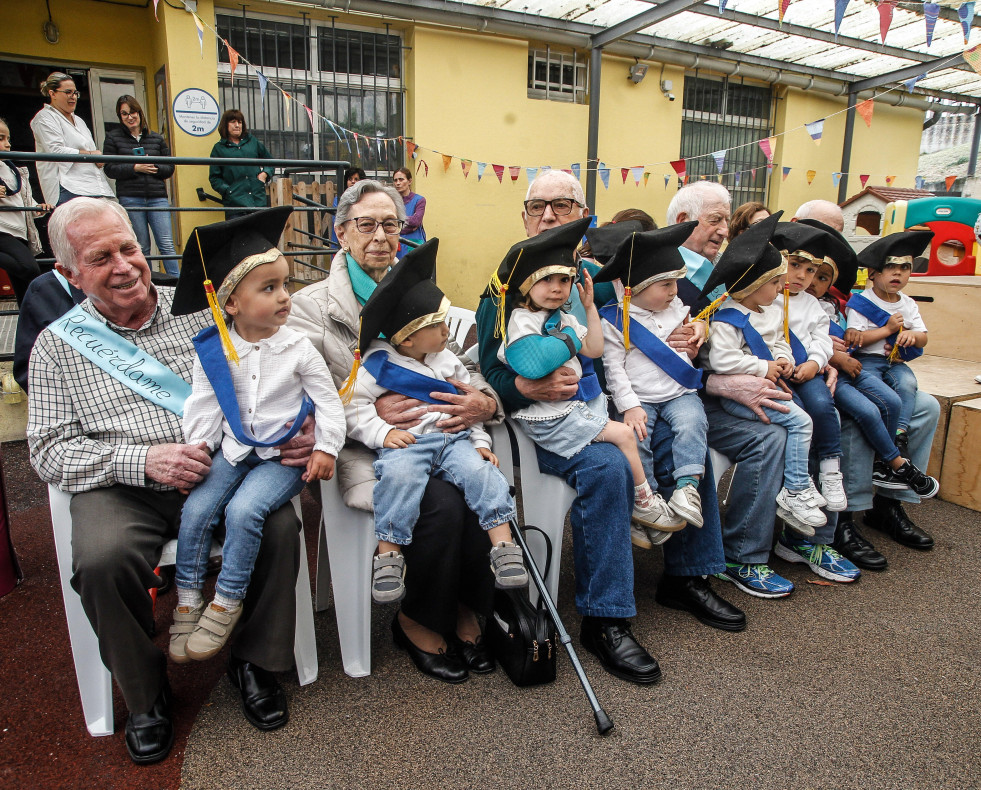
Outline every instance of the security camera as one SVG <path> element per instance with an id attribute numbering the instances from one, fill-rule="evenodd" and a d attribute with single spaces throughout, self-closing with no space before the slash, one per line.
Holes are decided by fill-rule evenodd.
<path id="1" fill-rule="evenodd" d="M 676 96 L 672 93 L 667 93 L 666 96 L 667 99 L 672 102 L 675 101 Z"/>
<path id="2" fill-rule="evenodd" d="M 673 80 L 661 80 L 660 84 L 660 88 L 663 95 L 670 101 L 675 101 L 675 96 L 672 92 L 673 88 Z"/>

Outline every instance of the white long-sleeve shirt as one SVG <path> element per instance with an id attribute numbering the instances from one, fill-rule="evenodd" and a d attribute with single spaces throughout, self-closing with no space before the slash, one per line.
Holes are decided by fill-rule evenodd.
<path id="1" fill-rule="evenodd" d="M 602 320 L 605 341 L 603 359 L 607 388 L 617 409 L 621 413 L 645 403 L 662 403 L 693 391 L 681 385 L 636 347 L 627 352 L 624 346 L 623 334 L 608 321 Z M 682 323 L 690 311 L 680 298 L 676 297 L 664 310 L 655 312 L 647 311 L 634 304 L 629 305 L 631 322 L 638 322 L 663 342 Z M 691 362 L 686 352 L 672 350 L 690 366 Z"/>
<path id="2" fill-rule="evenodd" d="M 73 124 L 59 111 L 49 104 L 43 107 L 32 120 L 30 124 L 38 153 L 77 154 L 82 150 L 98 150 L 94 138 L 83 120 L 72 113 Z M 45 202 L 55 206 L 58 202 L 61 187 L 77 195 L 102 196 L 114 197 L 114 193 L 101 168 L 93 164 L 64 162 L 37 162 L 39 178 Z"/>
<path id="3" fill-rule="evenodd" d="M 8 192 L 0 197 L 0 206 L 20 207 L 36 205 L 29 181 L 29 175 L 26 168 L 17 168 L 16 175 L 13 163 L 0 161 L 0 178 L 9 189 L 14 189 L 19 174 L 21 185 L 20 189 L 15 195 Z M 0 233 L 5 233 L 25 241 L 29 240 L 30 231 L 27 223 L 33 223 L 34 219 L 30 213 L 17 211 L 5 211 L 0 213 Z"/>
<path id="4" fill-rule="evenodd" d="M 913 331 L 926 332 L 927 328 L 922 318 L 914 300 L 902 292 L 898 293 L 899 302 L 887 302 L 879 298 L 874 292 L 872 288 L 868 288 L 861 294 L 873 304 L 881 308 L 890 316 L 898 312 L 902 314 L 903 318 L 904 328 Z M 852 307 L 850 301 L 845 310 L 848 329 L 856 329 L 862 331 L 877 328 L 875 324 Z M 885 347 L 886 338 L 877 342 L 864 346 L 860 349 L 861 353 L 886 355 Z"/>
<path id="5" fill-rule="evenodd" d="M 379 385 L 374 377 L 363 364 L 358 370 L 352 399 L 344 408 L 349 437 L 373 449 L 383 448 L 386 435 L 396 428 L 383 420 L 377 413 L 375 406 L 377 399 L 391 391 Z M 379 339 L 372 341 L 365 355 L 365 361 L 374 354 L 387 352 L 391 362 L 405 369 L 444 381 L 451 379 L 470 384 L 470 374 L 456 355 L 447 349 L 434 354 L 427 354 L 421 362 L 398 353 L 388 342 Z M 424 414 L 419 425 L 406 429 L 415 436 L 443 432 L 435 424 L 452 416 L 447 413 L 437 411 Z M 470 440 L 475 448 L 491 449 L 491 439 L 480 422 L 471 426 Z"/>
<path id="6" fill-rule="evenodd" d="M 807 360 L 817 363 L 819 370 L 825 368 L 833 353 L 833 346 L 829 332 L 830 321 L 828 315 L 816 298 L 804 291 L 790 296 L 789 319 L 789 328 L 801 342 L 808 354 Z M 783 297 L 781 293 L 773 304 L 783 310 Z"/>
<path id="7" fill-rule="evenodd" d="M 243 339 L 234 329 L 234 325 L 228 329 L 241 363 L 229 365 L 240 412 L 241 424 L 258 441 L 269 441 L 285 432 L 285 424 L 295 418 L 300 410 L 304 391 L 316 406 L 315 448 L 336 457 L 345 440 L 345 420 L 343 408 L 325 361 L 305 335 L 283 326 L 270 338 L 251 343 Z M 254 449 L 265 460 L 279 455 L 277 448 L 257 448 L 240 443 L 234 436 L 218 404 L 217 398 L 199 360 L 195 357 L 192 379 L 192 393 L 186 401 L 183 420 L 183 431 L 188 445 L 205 441 L 212 452 L 220 445 L 225 458 L 233 465 L 247 456 Z"/>
<path id="8" fill-rule="evenodd" d="M 742 331 L 736 327 L 719 321 L 712 321 L 707 355 L 709 369 L 719 374 L 748 374 L 764 377 L 768 370 L 767 361 L 756 357 L 746 344 Z M 761 312 L 750 310 L 729 298 L 720 309 L 734 308 L 750 316 L 749 322 L 759 333 L 775 360 L 781 358 L 793 361 L 792 351 L 783 334 L 783 309 L 774 304 L 761 308 Z"/>

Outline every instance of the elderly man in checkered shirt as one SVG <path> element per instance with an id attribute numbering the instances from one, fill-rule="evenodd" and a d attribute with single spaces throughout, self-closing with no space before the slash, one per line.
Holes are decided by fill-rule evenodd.
<path id="1" fill-rule="evenodd" d="M 165 758 L 174 740 L 164 654 L 151 640 L 154 616 L 148 590 L 161 582 L 154 572 L 164 543 L 177 535 L 184 495 L 208 473 L 211 461 L 203 446 L 184 445 L 180 417 L 122 383 L 74 348 L 50 327 L 40 334 L 31 355 L 28 437 L 32 465 L 43 480 L 71 493 L 73 584 L 98 637 L 102 659 L 118 683 L 130 713 L 124 740 L 135 763 L 146 764 Z M 151 285 L 149 268 L 124 210 L 108 201 L 80 197 L 56 209 L 48 227 L 59 273 L 88 296 L 81 310 L 186 381 L 190 380 L 194 353 L 191 338 L 209 323 L 209 314 L 170 315 L 173 289 Z M 295 584 L 299 560 L 298 521 L 289 503 L 267 520 L 244 612 L 232 645 L 228 675 L 242 693 L 245 716 L 263 731 L 284 725 L 289 717 L 285 697 L 272 673 L 293 667 Z M 285 463 L 305 464 L 310 440 L 283 457 Z"/>

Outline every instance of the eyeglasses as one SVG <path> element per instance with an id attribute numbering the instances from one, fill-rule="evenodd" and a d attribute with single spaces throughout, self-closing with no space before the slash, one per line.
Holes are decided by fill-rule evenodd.
<path id="1" fill-rule="evenodd" d="M 58 89 L 53 92 L 58 92 L 62 93 L 71 98 L 78 98 L 82 95 L 78 90 Z"/>
<path id="2" fill-rule="evenodd" d="M 139 116 L 138 112 L 134 110 L 129 111 L 120 111 L 120 116 L 132 117 L 133 116 Z"/>
<path id="3" fill-rule="evenodd" d="M 374 234 L 380 225 L 386 235 L 398 235 L 405 224 L 405 220 L 392 219 L 388 219 L 381 222 L 369 217 L 357 217 L 346 221 L 354 222 L 359 232 L 368 235 Z"/>
<path id="4" fill-rule="evenodd" d="M 552 212 L 557 216 L 569 215 L 572 211 L 574 206 L 583 206 L 579 202 L 572 198 L 557 198 L 549 201 L 538 199 L 527 200 L 524 203 L 525 210 L 528 215 L 533 217 L 542 216 L 548 206 L 551 206 Z"/>

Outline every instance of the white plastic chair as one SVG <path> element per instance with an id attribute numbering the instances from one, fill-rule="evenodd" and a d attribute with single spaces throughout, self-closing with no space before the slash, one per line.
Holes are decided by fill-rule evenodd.
<path id="1" fill-rule="evenodd" d="M 83 609 L 80 598 L 70 584 L 72 573 L 72 522 L 70 510 L 71 495 L 49 484 L 49 501 L 56 551 L 72 651 L 84 718 L 91 736 L 104 736 L 113 734 L 112 677 L 101 660 L 97 638 Z M 296 586 L 296 630 L 294 653 L 300 685 L 306 685 L 315 681 L 319 672 L 305 543 L 301 527 L 300 538 L 300 566 Z M 176 539 L 164 545 L 160 565 L 172 564 L 176 557 Z M 291 500 L 298 516 L 302 519 L 299 496 Z M 213 546 L 212 557 L 220 553 L 220 547 Z"/>
<path id="2" fill-rule="evenodd" d="M 476 323 L 476 319 L 475 312 L 464 308 L 451 306 L 448 311 L 446 322 L 449 326 L 451 338 L 455 340 L 458 345 L 463 348 L 468 334 L 470 330 Z"/>
<path id="3" fill-rule="evenodd" d="M 718 490 L 722 478 L 728 469 L 735 466 L 728 458 L 716 450 L 709 448 L 709 456 L 711 460 L 716 488 Z M 719 503 L 720 507 L 724 506 L 728 493 L 727 491 L 725 496 L 719 496 Z"/>

